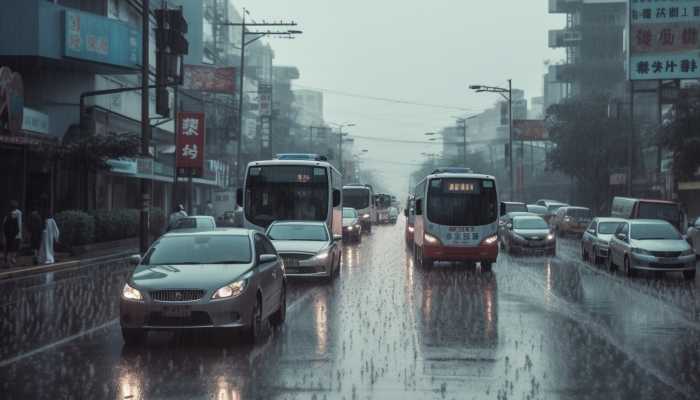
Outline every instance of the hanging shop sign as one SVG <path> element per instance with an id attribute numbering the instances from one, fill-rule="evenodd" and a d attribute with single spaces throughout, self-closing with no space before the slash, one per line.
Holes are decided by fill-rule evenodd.
<path id="1" fill-rule="evenodd" d="M 177 118 L 176 157 L 176 167 L 181 175 L 186 176 L 202 177 L 204 172 L 205 122 L 205 114 L 200 112 L 179 112 Z"/>
<path id="2" fill-rule="evenodd" d="M 12 133 L 18 133 L 21 129 L 23 121 L 24 101 L 24 94 L 22 78 L 20 74 L 11 70 L 7 67 L 0 67 L 0 129 L 5 129 Z"/>

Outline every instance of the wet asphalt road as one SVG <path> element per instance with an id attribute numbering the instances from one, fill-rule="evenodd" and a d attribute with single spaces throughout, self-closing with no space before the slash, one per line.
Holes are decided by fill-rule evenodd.
<path id="1" fill-rule="evenodd" d="M 0 360 L 0 399 L 393 399 L 627 399 L 698 398 L 700 394 L 700 330 L 697 283 L 687 283 L 678 277 L 644 277 L 630 280 L 580 262 L 577 240 L 561 240 L 557 258 L 535 257 L 513 258 L 502 254 L 492 273 L 444 263 L 428 271 L 415 267 L 403 244 L 403 223 L 394 226 L 379 227 L 359 245 L 346 246 L 341 276 L 331 285 L 296 280 L 290 283 L 287 322 L 282 329 L 269 332 L 266 342 L 255 347 L 228 344 L 205 334 L 173 335 L 166 333 L 151 334 L 147 345 L 137 349 L 124 349 L 116 321 L 117 299 L 127 268 L 80 270 L 18 282 L 0 283 Z"/>

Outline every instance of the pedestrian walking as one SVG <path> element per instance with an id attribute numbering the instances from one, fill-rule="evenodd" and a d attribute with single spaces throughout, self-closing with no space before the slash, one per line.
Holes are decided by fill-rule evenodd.
<path id="1" fill-rule="evenodd" d="M 170 229 L 174 228 L 178 221 L 183 218 L 188 216 L 182 204 L 179 204 L 179 205 L 175 207 L 174 212 L 170 214 L 168 224 L 168 228 Z"/>
<path id="2" fill-rule="evenodd" d="M 45 223 L 41 214 L 38 210 L 34 210 L 29 216 L 28 221 L 28 227 L 30 238 L 30 245 L 32 252 L 34 264 L 38 264 L 39 255 L 42 239 L 43 232 Z"/>
<path id="3" fill-rule="evenodd" d="M 40 264 L 51 264 L 55 263 L 54 248 L 55 243 L 58 242 L 60 233 L 57 225 L 53 217 L 50 213 L 45 213 L 43 220 L 44 225 L 43 226 L 42 236 L 38 259 Z"/>
<path id="4" fill-rule="evenodd" d="M 16 259 L 22 238 L 22 214 L 18 207 L 18 203 L 15 199 L 10 202 L 10 208 L 7 214 L 4 216 L 2 224 L 4 243 L 4 251 L 5 265 L 8 267 L 16 266 L 17 262 Z"/>

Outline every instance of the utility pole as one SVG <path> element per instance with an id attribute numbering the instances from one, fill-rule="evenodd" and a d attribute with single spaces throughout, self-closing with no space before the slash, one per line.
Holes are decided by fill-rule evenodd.
<path id="1" fill-rule="evenodd" d="M 243 99 L 244 91 L 245 61 L 245 50 L 248 45 L 266 36 L 274 36 L 293 39 L 295 34 L 300 34 L 303 32 L 298 30 L 274 31 L 269 30 L 263 31 L 248 31 L 246 27 L 286 27 L 297 26 L 297 22 L 286 22 L 282 21 L 276 22 L 254 22 L 250 23 L 246 22 L 246 18 L 249 13 L 244 7 L 242 13 L 242 19 L 241 23 L 232 23 L 228 22 L 217 24 L 224 26 L 236 26 L 241 28 L 241 40 L 239 74 L 239 85 L 238 90 L 239 94 L 238 111 L 238 142 L 236 156 L 236 166 L 235 170 L 237 187 L 241 188 L 242 184 L 240 174 L 243 137 L 243 109 L 244 103 Z M 254 36 L 249 41 L 245 38 L 249 36 Z"/>
<path id="2" fill-rule="evenodd" d="M 342 149 L 343 139 L 347 134 L 348 133 L 343 133 L 342 131 L 344 127 L 353 127 L 357 125 L 354 123 L 348 123 L 344 124 L 332 124 L 338 126 L 339 134 L 338 132 L 339 138 L 339 148 L 338 161 L 339 165 L 338 168 L 342 175 L 343 169 L 343 153 Z"/>
<path id="3" fill-rule="evenodd" d="M 150 24 L 150 7 L 149 0 L 142 0 L 142 55 L 141 80 L 141 154 L 144 159 L 150 158 L 150 154 L 149 150 L 150 144 L 149 95 L 149 46 L 150 32 L 149 28 Z M 149 226 L 150 204 L 151 200 L 150 195 L 150 183 L 144 178 L 140 178 L 141 200 L 140 223 L 140 254 L 145 254 L 149 246 Z"/>

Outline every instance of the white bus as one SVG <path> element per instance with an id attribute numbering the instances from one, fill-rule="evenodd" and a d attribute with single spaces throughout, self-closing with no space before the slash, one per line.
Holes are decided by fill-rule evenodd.
<path id="1" fill-rule="evenodd" d="M 371 185 L 353 184 L 350 184 L 343 186 L 343 206 L 356 209 L 360 217 L 363 232 L 367 232 L 368 233 L 372 231 L 372 226 L 376 221 L 376 216 L 374 202 L 374 193 Z"/>
<path id="2" fill-rule="evenodd" d="M 431 267 L 434 261 L 451 261 L 480 262 L 482 269 L 489 269 L 497 259 L 498 253 L 497 233 L 499 212 L 496 179 L 492 176 L 470 173 L 462 173 L 438 169 L 418 183 L 415 189 L 414 253 L 418 266 Z"/>
<path id="3" fill-rule="evenodd" d="M 273 221 L 324 221 L 333 235 L 342 235 L 342 176 L 330 163 L 322 161 L 300 160 L 269 160 L 248 163 L 243 189 L 238 189 L 237 202 L 244 208 L 244 227 L 264 231 Z"/>

